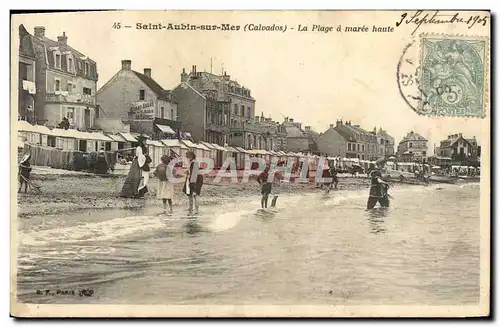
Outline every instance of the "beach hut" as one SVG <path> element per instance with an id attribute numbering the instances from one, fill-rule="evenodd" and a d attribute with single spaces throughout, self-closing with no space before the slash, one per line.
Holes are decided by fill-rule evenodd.
<path id="1" fill-rule="evenodd" d="M 166 146 L 168 150 L 168 154 L 176 157 L 185 158 L 188 147 L 177 139 L 165 139 L 160 141 Z M 184 159 L 183 161 L 183 166 L 187 165 L 187 161 L 186 163 Z"/>
<path id="2" fill-rule="evenodd" d="M 184 139 L 179 141 L 184 144 L 187 148 L 188 147 L 190 151 L 194 152 L 197 158 L 203 157 L 203 149 L 198 145 L 189 140 Z"/>
<path id="3" fill-rule="evenodd" d="M 224 160 L 229 160 L 227 159 L 232 158 L 235 162 L 236 164 L 237 159 L 237 155 L 239 151 L 232 147 L 227 145 L 224 146 L 225 150 L 225 156 Z"/>
<path id="4" fill-rule="evenodd" d="M 115 151 L 124 149 L 127 142 L 127 140 L 120 135 L 118 134 L 107 134 L 106 136 L 112 140 L 111 143 L 110 149 L 106 151 L 112 150 L 110 151 Z"/>
<path id="5" fill-rule="evenodd" d="M 209 149 L 208 154 L 208 158 L 209 158 L 214 161 L 214 166 L 216 166 L 216 160 L 217 150 L 213 144 L 207 142 L 203 142 L 203 141 L 199 143 L 201 144 L 207 148 Z"/>
<path id="6" fill-rule="evenodd" d="M 124 144 L 124 148 L 131 148 L 137 146 L 138 141 L 137 140 L 132 134 L 123 132 L 117 133 L 126 140 L 126 143 Z"/>
<path id="7" fill-rule="evenodd" d="M 151 166 L 154 167 L 161 163 L 161 158 L 164 154 L 166 151 L 165 147 L 164 147 L 163 143 L 160 142 L 156 140 L 153 140 L 147 139 L 146 142 L 147 149 L 152 161 Z"/>
<path id="8" fill-rule="evenodd" d="M 236 156 L 236 163 L 237 169 L 244 169 L 246 168 L 245 165 L 248 161 L 250 157 L 250 153 L 246 150 L 240 147 L 234 147 L 238 152 Z"/>

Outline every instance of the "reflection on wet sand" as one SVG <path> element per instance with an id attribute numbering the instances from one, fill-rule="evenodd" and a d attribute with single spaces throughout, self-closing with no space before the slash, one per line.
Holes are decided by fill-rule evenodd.
<path id="1" fill-rule="evenodd" d="M 368 221 L 370 226 L 371 232 L 371 233 L 375 234 L 384 233 L 388 232 L 385 226 L 385 219 L 387 216 L 389 208 L 373 208 L 375 209 L 368 210 Z"/>

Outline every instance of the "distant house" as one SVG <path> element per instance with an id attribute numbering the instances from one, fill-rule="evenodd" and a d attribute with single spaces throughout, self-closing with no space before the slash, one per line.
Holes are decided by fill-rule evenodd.
<path id="1" fill-rule="evenodd" d="M 427 156 L 428 144 L 428 140 L 414 131 L 411 131 L 399 142 L 397 154 L 399 160 L 405 162 L 421 162 L 426 160 Z"/>
<path id="2" fill-rule="evenodd" d="M 347 157 L 347 145 L 351 140 L 351 136 L 335 128 L 336 125 L 330 124 L 329 128 L 323 133 L 319 136 L 317 141 L 318 149 L 319 154 L 328 156 L 343 157 L 341 158 Z M 356 154 L 351 154 L 350 157 L 356 157 Z M 337 124 L 341 123 L 337 120 Z M 351 149 L 351 146 L 348 147 Z"/>
<path id="3" fill-rule="evenodd" d="M 303 130 L 300 122 L 294 122 L 294 119 L 286 117 L 282 125 L 286 132 L 286 150 L 293 152 L 316 153 L 318 152 L 317 144 L 316 142 L 317 138 L 308 125 L 308 131 Z"/>
<path id="4" fill-rule="evenodd" d="M 440 142 L 439 150 L 439 155 L 445 157 L 450 157 L 454 161 L 465 161 L 470 160 L 474 161 L 477 160 L 479 150 L 477 142 L 475 137 L 471 139 L 467 139 L 463 137 L 462 133 L 450 135 L 444 140 Z"/>
<path id="5" fill-rule="evenodd" d="M 146 67 L 142 73 L 132 70 L 131 60 L 122 60 L 122 65 L 120 70 L 107 82 L 97 91 L 97 100 L 100 110 L 96 122 L 105 132 L 114 119 L 120 121 L 130 124 L 130 132 L 143 133 L 158 138 L 170 138 L 180 134 L 181 124 L 177 119 L 177 113 L 178 99 L 168 90 L 163 89 L 152 77 L 152 70 Z"/>

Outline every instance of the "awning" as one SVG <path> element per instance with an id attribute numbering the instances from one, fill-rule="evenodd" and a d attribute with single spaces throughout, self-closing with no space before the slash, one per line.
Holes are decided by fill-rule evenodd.
<path id="1" fill-rule="evenodd" d="M 234 148 L 240 152 L 245 153 L 250 153 L 248 151 L 240 147 L 236 147 Z"/>
<path id="2" fill-rule="evenodd" d="M 225 149 L 226 151 L 233 152 L 239 152 L 239 151 L 229 146 L 226 146 Z"/>
<path id="3" fill-rule="evenodd" d="M 119 135 L 120 135 L 128 142 L 139 142 L 129 133 L 119 133 Z"/>
<path id="4" fill-rule="evenodd" d="M 205 145 L 201 143 L 195 145 L 200 149 L 207 151 L 208 151 L 211 149 Z"/>
<path id="5" fill-rule="evenodd" d="M 216 149 L 216 147 L 212 144 L 207 142 L 203 142 L 202 140 L 201 144 L 202 144 L 208 148 L 214 150 L 212 149 Z"/>
<path id="6" fill-rule="evenodd" d="M 160 142 L 156 140 L 148 140 L 150 139 L 146 140 L 146 145 L 150 145 L 159 147 L 163 147 L 163 144 Z"/>
<path id="7" fill-rule="evenodd" d="M 156 125 L 160 130 L 161 132 L 169 134 L 176 134 L 174 130 L 169 126 L 165 125 L 156 124 Z"/>
<path id="8" fill-rule="evenodd" d="M 210 144 L 213 146 L 214 146 L 215 149 L 222 151 L 227 151 L 225 148 L 215 143 Z"/>
<path id="9" fill-rule="evenodd" d="M 188 140 L 181 140 L 181 142 L 185 144 L 188 148 L 200 148 L 197 145 L 192 142 Z"/>
<path id="10" fill-rule="evenodd" d="M 107 136 L 113 140 L 113 141 L 120 142 L 127 142 L 123 137 L 117 134 L 108 134 Z"/>

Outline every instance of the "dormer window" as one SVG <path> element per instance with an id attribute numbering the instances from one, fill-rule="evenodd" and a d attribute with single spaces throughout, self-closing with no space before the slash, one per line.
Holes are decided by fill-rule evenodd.
<path id="1" fill-rule="evenodd" d="M 56 53 L 55 56 L 55 68 L 60 69 L 61 69 L 61 54 Z"/>
<path id="2" fill-rule="evenodd" d="M 73 70 L 74 67 L 73 66 L 73 59 L 69 57 L 68 58 L 68 63 L 67 68 L 68 66 L 68 72 L 73 72 L 74 68 Z"/>

